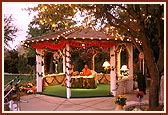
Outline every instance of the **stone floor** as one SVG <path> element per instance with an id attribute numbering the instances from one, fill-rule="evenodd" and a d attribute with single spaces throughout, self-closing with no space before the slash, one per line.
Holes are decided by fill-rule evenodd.
<path id="1" fill-rule="evenodd" d="M 113 113 L 118 112 L 120 111 L 116 111 L 115 97 L 104 97 L 86 98 L 72 98 L 68 99 L 64 98 L 56 97 L 49 96 L 37 94 L 32 94 L 34 95 L 23 96 L 22 95 L 21 100 L 19 103 L 19 110 L 21 110 L 17 112 L 25 113 L 23 112 L 30 113 L 34 112 L 51 113 L 75 113 L 81 113 L 79 112 L 86 113 Z M 126 107 L 130 106 L 132 104 L 138 104 L 135 92 L 127 94 L 125 94 L 127 98 Z M 142 103 L 148 103 L 148 92 L 147 92 L 142 101 Z M 12 111 L 8 111 L 6 112 L 10 112 Z M 126 110 L 125 112 L 127 112 Z"/>

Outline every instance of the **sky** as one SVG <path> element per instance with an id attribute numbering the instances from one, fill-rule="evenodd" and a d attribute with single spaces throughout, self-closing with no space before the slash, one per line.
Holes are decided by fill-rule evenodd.
<path id="1" fill-rule="evenodd" d="M 9 42 L 11 48 L 13 49 L 17 47 L 17 45 L 19 45 L 21 41 L 25 40 L 26 38 L 27 33 L 26 32 L 28 29 L 28 24 L 32 21 L 33 17 L 35 14 L 30 15 L 27 13 L 29 12 L 21 9 L 25 8 L 32 7 L 37 5 L 37 3 L 29 2 L 30 3 L 26 2 L 3 2 L 2 5 L 2 17 L 5 13 L 5 15 L 10 16 L 12 13 L 13 22 L 12 20 L 13 25 L 15 25 L 20 31 L 16 33 L 17 37 L 16 36 L 15 41 L 11 42 Z"/>
<path id="2" fill-rule="evenodd" d="M 31 7 L 37 6 L 37 2 L 3 2 L 2 5 L 3 16 L 5 13 L 5 15 L 10 16 L 12 13 L 12 19 L 13 19 L 15 20 L 11 22 L 20 30 L 16 35 L 17 35 L 17 36 L 13 42 L 9 42 L 10 46 L 12 49 L 16 49 L 17 47 L 21 42 L 21 41 L 25 40 L 27 35 L 26 31 L 28 31 L 28 26 L 29 24 L 32 20 L 34 15 L 36 15 L 35 13 L 30 15 L 27 13 L 29 12 L 21 9 Z M 80 22 L 79 26 L 82 22 L 82 20 L 85 18 L 81 18 L 78 13 L 77 13 L 76 17 L 72 19 L 78 21 L 76 20 L 81 21 Z M 79 16 L 80 18 L 80 20 L 79 20 Z"/>

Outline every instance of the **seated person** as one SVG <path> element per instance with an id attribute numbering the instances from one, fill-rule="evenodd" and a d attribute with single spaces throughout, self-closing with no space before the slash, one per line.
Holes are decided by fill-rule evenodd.
<path id="1" fill-rule="evenodd" d="M 91 70 L 89 69 L 87 65 L 86 64 L 82 70 L 84 76 L 88 76 L 92 74 Z"/>

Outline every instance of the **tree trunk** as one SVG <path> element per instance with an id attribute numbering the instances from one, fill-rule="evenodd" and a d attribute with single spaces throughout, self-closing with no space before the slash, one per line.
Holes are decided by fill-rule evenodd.
<path id="1" fill-rule="evenodd" d="M 151 82 L 149 90 L 149 107 L 151 107 L 155 106 L 155 107 L 159 105 L 159 92 L 158 94 L 159 90 L 159 71 L 156 63 L 154 57 L 153 53 L 151 49 L 150 43 L 148 39 L 148 37 L 147 39 L 143 32 L 141 32 L 142 42 L 143 49 L 145 57 L 145 60 L 147 67 L 148 68 L 151 79 Z"/>
<path id="2" fill-rule="evenodd" d="M 159 53 L 159 57 L 157 63 L 160 74 L 165 70 L 164 69 L 164 47 L 162 46 L 160 46 L 159 51 L 160 49 Z M 162 75 L 160 75 L 160 76 L 161 76 Z"/>

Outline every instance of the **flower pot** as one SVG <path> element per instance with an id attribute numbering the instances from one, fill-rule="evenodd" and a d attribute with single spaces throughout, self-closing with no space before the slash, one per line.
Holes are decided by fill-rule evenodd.
<path id="1" fill-rule="evenodd" d="M 116 110 L 120 111 L 118 110 L 123 110 L 123 106 L 118 104 L 117 103 Z"/>
<path id="2" fill-rule="evenodd" d="M 142 98 L 138 97 L 137 100 L 139 102 L 143 101 L 142 100 Z"/>

